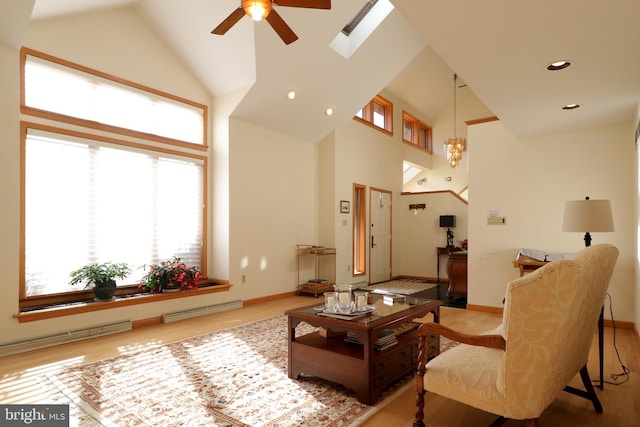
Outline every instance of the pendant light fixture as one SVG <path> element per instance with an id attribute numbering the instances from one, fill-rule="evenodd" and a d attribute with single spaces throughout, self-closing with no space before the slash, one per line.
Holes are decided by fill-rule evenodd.
<path id="1" fill-rule="evenodd" d="M 460 160 L 462 159 L 462 154 L 466 149 L 466 139 L 457 137 L 456 131 L 457 111 L 456 97 L 457 85 L 457 74 L 454 74 L 453 91 L 453 109 L 454 113 L 453 118 L 453 137 L 448 139 L 445 143 L 445 148 L 447 155 L 447 160 L 451 168 L 455 168 Z"/>

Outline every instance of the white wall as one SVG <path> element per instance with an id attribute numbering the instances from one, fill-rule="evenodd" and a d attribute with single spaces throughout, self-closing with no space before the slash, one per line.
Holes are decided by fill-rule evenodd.
<path id="1" fill-rule="evenodd" d="M 454 126 L 453 121 L 453 102 L 432 120 L 433 132 L 433 154 L 432 164 L 428 166 L 428 170 L 426 174 L 427 182 L 421 186 L 415 185 L 406 191 L 416 191 L 451 190 L 459 194 L 469 183 L 468 175 L 469 169 L 470 151 L 463 153 L 463 157 L 456 168 L 451 168 L 446 159 L 446 153 L 444 147 L 444 143 L 448 138 L 453 137 Z M 457 137 L 467 137 L 468 130 L 465 121 L 483 119 L 494 115 L 476 96 L 469 87 L 458 88 L 457 94 L 456 133 Z M 468 141 L 468 146 L 474 142 Z"/>
<path id="2" fill-rule="evenodd" d="M 640 335 L 640 242 L 640 174 L 639 170 L 640 158 L 640 154 L 638 151 L 638 144 L 640 144 L 640 135 L 638 135 L 638 139 L 636 139 L 636 152 L 634 157 L 635 161 L 634 170 L 635 174 L 633 180 L 635 184 L 634 193 L 634 209 L 635 215 L 634 215 L 636 227 L 634 235 L 635 240 L 634 247 L 636 251 L 635 268 L 635 298 L 634 302 L 635 310 L 635 324 L 636 332 Z M 638 132 L 638 127 L 640 127 L 640 100 L 636 116 L 634 132 Z"/>
<path id="3" fill-rule="evenodd" d="M 532 248 L 553 252 L 576 252 L 584 248 L 583 233 L 562 233 L 562 223 L 565 201 L 585 198 L 611 200 L 615 229 L 614 233 L 592 233 L 593 243 L 607 242 L 616 245 L 621 251 L 609 288 L 616 320 L 634 321 L 636 251 L 634 238 L 637 221 L 634 215 L 634 148 L 631 122 L 579 131 L 524 138 L 514 136 L 500 121 L 471 126 L 468 130 L 470 157 L 469 180 L 469 304 L 482 306 L 501 307 L 506 283 L 518 277 L 518 270 L 513 267 L 512 261 L 521 247 Z M 504 226 L 488 226 L 486 219 L 489 210 L 497 210 L 508 220 Z"/>
<path id="4" fill-rule="evenodd" d="M 369 256 L 367 250 L 367 276 L 352 277 L 352 215 L 337 214 L 339 200 L 349 200 L 353 206 L 353 183 L 366 185 L 367 211 L 369 204 L 369 195 L 371 187 L 392 192 L 392 234 L 396 228 L 396 218 L 394 214 L 402 187 L 402 164 L 404 157 L 404 145 L 401 141 L 402 103 L 389 94 L 381 93 L 384 98 L 394 103 L 394 121 L 396 128 L 393 137 L 354 120 L 335 132 L 334 152 L 335 172 L 335 199 L 333 203 L 334 219 L 334 229 L 337 252 L 337 283 L 351 283 L 369 280 Z M 392 275 L 398 274 L 398 267 L 392 264 Z M 396 244 L 394 240 L 392 259 L 396 259 Z M 426 158 L 428 154 L 420 153 Z"/>
<path id="5" fill-rule="evenodd" d="M 232 119 L 230 151 L 230 267 L 229 281 L 234 285 L 229 296 L 247 299 L 294 291 L 296 284 L 296 244 L 319 244 L 318 223 L 318 182 L 321 174 L 318 169 L 318 145 L 274 132 L 236 119 Z"/>
<path id="6" fill-rule="evenodd" d="M 10 316 L 18 313 L 18 298 L 20 239 L 20 183 L 19 104 L 19 56 L 18 51 L 0 44 L 0 199 L 3 207 L 0 211 L 0 270 L 2 274 L 0 278 L 0 330 L 2 330 L 2 341 L 8 341 L 17 335 L 12 330 L 18 322 Z"/>
<path id="7" fill-rule="evenodd" d="M 400 217 L 393 237 L 398 243 L 398 258 L 393 264 L 398 266 L 398 270 L 403 276 L 438 278 L 442 279 L 447 277 L 446 270 L 447 257 L 443 255 L 440 260 L 440 271 L 438 276 L 437 268 L 438 262 L 436 247 L 445 247 L 447 243 L 446 228 L 439 228 L 439 215 L 456 215 L 456 227 L 452 229 L 454 236 L 454 244 L 458 247 L 458 242 L 467 239 L 468 205 L 448 191 L 431 193 L 421 193 L 401 196 L 397 204 L 400 207 L 393 212 Z M 426 203 L 426 209 L 415 212 L 409 210 L 409 204 L 419 204 Z"/>
<path id="8" fill-rule="evenodd" d="M 393 103 L 393 109 L 395 129 L 391 136 L 354 120 L 335 132 L 333 144 L 335 167 L 335 196 L 332 216 L 337 250 L 337 282 L 342 283 L 368 281 L 369 259 L 367 252 L 367 275 L 353 278 L 351 271 L 352 237 L 352 215 L 337 214 L 339 200 L 352 200 L 353 184 L 358 183 L 367 186 L 367 201 L 371 187 L 392 192 L 392 276 L 409 275 L 436 277 L 436 262 L 435 247 L 447 245 L 443 230 L 427 228 L 417 231 L 423 239 L 417 244 L 408 226 L 415 218 L 407 218 L 408 209 L 405 196 L 400 196 L 403 190 L 402 163 L 406 160 L 428 169 L 431 179 L 425 186 L 419 186 L 420 191 L 450 190 L 454 188 L 458 191 L 467 185 L 467 173 L 465 168 L 450 169 L 444 157 L 442 143 L 452 126 L 452 118 L 444 114 L 438 117 L 439 122 L 434 124 L 414 111 L 411 107 L 388 92 L 381 92 L 382 96 Z M 402 111 L 406 111 L 418 119 L 433 126 L 434 144 L 434 155 L 429 154 L 402 142 Z M 454 197 L 433 195 L 435 206 L 428 209 L 428 215 L 452 213 L 460 216 L 455 240 L 466 239 L 466 205 Z M 466 135 L 465 120 L 487 117 L 492 114 L 482 105 L 472 92 L 466 91 L 465 96 L 469 106 L 459 103 L 458 108 L 458 119 L 463 124 L 459 127 L 460 135 Z M 445 182 L 444 176 L 451 176 L 453 170 L 457 178 Z M 408 259 L 417 259 L 420 265 L 409 265 Z M 446 273 L 442 267 L 441 272 L 446 278 Z M 437 164 L 444 171 L 435 168 Z"/>

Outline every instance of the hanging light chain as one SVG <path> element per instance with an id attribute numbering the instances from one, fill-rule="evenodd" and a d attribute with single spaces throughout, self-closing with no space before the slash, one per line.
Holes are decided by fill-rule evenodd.
<path id="1" fill-rule="evenodd" d="M 456 127 L 457 119 L 457 94 L 456 87 L 457 79 L 457 75 L 458 74 L 454 73 L 453 95 L 453 106 L 454 114 L 453 119 L 454 135 L 454 139 L 457 139 Z"/>

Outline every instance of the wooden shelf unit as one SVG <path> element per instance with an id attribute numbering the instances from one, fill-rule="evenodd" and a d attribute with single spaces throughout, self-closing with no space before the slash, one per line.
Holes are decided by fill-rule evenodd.
<path id="1" fill-rule="evenodd" d="M 296 263 L 297 276 L 296 281 L 297 290 L 296 291 L 297 295 L 305 294 L 309 294 L 317 297 L 324 292 L 333 290 L 333 286 L 335 283 L 335 264 L 333 271 L 331 278 L 325 279 L 320 279 L 320 261 L 326 257 L 332 257 L 335 263 L 336 248 L 326 248 L 313 245 L 297 244 Z M 301 268 L 301 260 L 305 259 L 310 257 L 313 258 L 314 266 L 314 277 L 303 280 L 301 280 L 300 270 Z"/>

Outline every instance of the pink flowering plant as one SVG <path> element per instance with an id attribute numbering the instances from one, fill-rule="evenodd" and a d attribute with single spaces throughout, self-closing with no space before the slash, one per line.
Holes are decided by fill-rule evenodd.
<path id="1" fill-rule="evenodd" d="M 140 287 L 152 292 L 153 293 L 159 293 L 166 289 L 181 289 L 185 290 L 192 289 L 197 289 L 199 280 L 202 276 L 197 267 L 190 267 L 183 263 L 180 258 L 176 257 L 168 261 L 163 261 L 157 264 L 142 267 L 147 269 L 147 271 L 141 280 Z"/>

